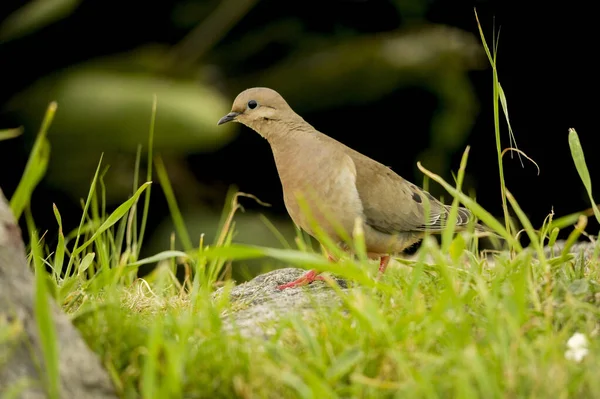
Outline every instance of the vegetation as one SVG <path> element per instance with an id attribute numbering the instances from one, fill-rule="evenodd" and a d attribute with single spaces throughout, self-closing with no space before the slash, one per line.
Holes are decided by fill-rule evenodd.
<path id="1" fill-rule="evenodd" d="M 540 228 L 531 225 L 503 180 L 501 193 L 506 215 L 503 225 L 459 189 L 467 163 L 468 149 L 464 154 L 455 187 L 421 166 L 422 171 L 454 195 L 454 204 L 463 203 L 508 243 L 509 249 L 487 258 L 478 252 L 477 241 L 464 234 L 453 236 L 450 225 L 440 243 L 427 236 L 412 262 L 390 268 L 381 281 L 374 280 L 377 266 L 360 256 L 334 264 L 308 248 L 299 234 L 297 250 L 234 245 L 236 196 L 224 214 L 220 237 L 213 243 L 203 243 L 203 237 L 189 237 L 160 158 L 152 156 L 153 124 L 149 134 L 148 163 L 154 162 L 156 174 L 169 203 L 176 227 L 171 249 L 148 258 L 139 258 L 149 206 L 149 195 L 154 177 L 152 167 L 141 183 L 136 174 L 131 197 L 111 212 L 106 209 L 104 175 L 109 172 L 101 157 L 85 200 L 79 227 L 71 232 L 59 231 L 56 247 L 37 230 L 28 205 L 35 186 L 43 176 L 50 152 L 46 134 L 57 105 L 51 103 L 20 185 L 10 202 L 15 215 L 26 217 L 30 242 L 28 250 L 37 278 L 36 317 L 43 335 L 48 397 L 60 397 L 56 345 L 45 292 L 55 299 L 69 315 L 108 370 L 121 397 L 168 398 L 292 397 L 313 398 L 358 397 L 372 398 L 393 397 L 600 397 L 600 383 L 594 365 L 600 355 L 600 345 L 592 340 L 579 356 L 566 355 L 568 338 L 579 332 L 590 338 L 597 335 L 600 294 L 598 263 L 568 251 L 584 231 L 587 218 L 583 213 L 556 219 L 551 214 Z M 271 337 L 246 337 L 235 331 L 225 331 L 222 316 L 236 310 L 227 295 L 212 295 L 220 285 L 226 294 L 234 283 L 220 279 L 229 261 L 259 257 L 275 257 L 297 266 L 332 272 L 354 283 L 350 291 L 333 287 L 342 305 L 317 310 L 314 317 L 284 316 L 274 325 Z M 506 104 L 495 66 L 495 48 L 491 53 L 481 35 L 494 70 L 494 108 L 499 167 L 502 175 L 499 104 L 508 118 Z M 569 139 L 574 160 L 591 197 L 591 183 L 577 135 L 572 129 Z M 576 223 L 563 252 L 547 254 L 542 246 L 554 243 L 559 229 L 569 229 Z M 509 206 L 531 242 L 528 248 L 523 248 L 508 217 Z M 136 277 L 139 266 L 155 263 L 154 271 L 142 279 Z M 0 341 L 10 338 L 11 325 L 0 327 Z M 175 277 L 179 269 L 186 271 L 183 283 Z M 56 222 L 61 226 L 60 211 L 55 208 Z M 360 233 L 354 241 L 360 255 Z"/>

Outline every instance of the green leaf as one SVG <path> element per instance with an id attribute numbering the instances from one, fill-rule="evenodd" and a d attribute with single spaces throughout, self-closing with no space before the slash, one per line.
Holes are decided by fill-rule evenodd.
<path id="1" fill-rule="evenodd" d="M 95 257 L 95 253 L 93 252 L 86 255 L 81 262 L 79 266 L 77 274 L 80 275 L 86 271 L 89 267 L 93 261 Z"/>
<path id="2" fill-rule="evenodd" d="M 59 227 L 58 234 L 58 241 L 55 253 L 53 267 L 55 278 L 57 282 L 61 274 L 64 261 L 65 248 L 65 241 L 62 224 L 62 219 L 59 211 L 55 204 L 53 204 L 53 210 Z"/>
<path id="3" fill-rule="evenodd" d="M 5 18 L 0 27 L 0 42 L 11 41 L 32 33 L 44 27 L 60 20 L 72 13 L 77 7 L 81 0 L 34 0 L 23 3 L 24 5 Z"/>
<path id="4" fill-rule="evenodd" d="M 592 184 L 589 172 L 586 163 L 583 150 L 577 133 L 574 128 L 570 128 L 568 139 L 572 157 L 580 177 L 586 189 L 593 208 L 594 214 L 598 222 L 600 222 L 600 212 L 593 198 L 592 191 Z"/>
<path id="5" fill-rule="evenodd" d="M 32 194 L 35 188 L 45 174 L 50 155 L 50 145 L 46 137 L 49 128 L 56 112 L 57 104 L 53 101 L 48 107 L 41 127 L 31 152 L 22 177 L 10 201 L 10 206 L 16 219 L 18 220 L 26 206 L 29 204 Z"/>
<path id="6" fill-rule="evenodd" d="M 8 129 L 0 130 L 0 141 L 9 139 L 17 137 L 22 134 L 22 128 L 17 128 L 13 129 Z"/>

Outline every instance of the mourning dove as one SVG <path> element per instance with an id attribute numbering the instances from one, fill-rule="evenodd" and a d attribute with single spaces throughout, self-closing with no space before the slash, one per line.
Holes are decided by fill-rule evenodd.
<path id="1" fill-rule="evenodd" d="M 294 223 L 309 234 L 318 239 L 302 204 L 306 204 L 313 218 L 324 232 L 345 250 L 350 250 L 335 226 L 340 226 L 347 235 L 351 237 L 358 216 L 361 220 L 367 254 L 370 259 L 380 259 L 379 274 L 384 273 L 392 255 L 398 254 L 421 239 L 425 231 L 440 232 L 451 208 L 441 203 L 428 193 L 395 173 L 388 167 L 356 151 L 317 130 L 292 110 L 281 95 L 269 88 L 250 88 L 240 93 L 234 101 L 231 111 L 218 121 L 218 125 L 233 121 L 241 123 L 252 129 L 268 141 L 271 147 L 283 190 L 283 197 L 286 208 Z M 323 279 L 314 269 L 298 279 L 277 288 L 284 289 Z M 459 208 L 455 226 L 464 227 L 472 219 L 472 215 L 466 208 Z M 430 211 L 427 220 L 424 199 L 428 200 Z"/>

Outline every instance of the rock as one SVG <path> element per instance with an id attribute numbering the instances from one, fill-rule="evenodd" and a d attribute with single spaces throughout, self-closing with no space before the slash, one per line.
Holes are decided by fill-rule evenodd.
<path id="1" fill-rule="evenodd" d="M 339 306 L 341 301 L 338 295 L 323 281 L 317 281 L 305 286 L 283 290 L 278 290 L 277 286 L 295 280 L 308 271 L 297 268 L 282 268 L 260 275 L 249 281 L 234 287 L 230 293 L 232 304 L 232 313 L 224 315 L 224 330 L 231 332 L 238 330 L 244 336 L 271 336 L 275 331 L 268 326 L 283 316 L 292 312 L 307 317 L 316 312 L 319 306 Z M 332 276 L 343 291 L 348 289 L 346 281 Z M 217 298 L 224 293 L 225 289 L 221 288 L 213 294 Z"/>
<path id="2" fill-rule="evenodd" d="M 0 337 L 0 394 L 4 395 L 8 391 L 19 393 L 15 397 L 27 399 L 47 398 L 42 382 L 44 377 L 39 370 L 45 370 L 40 339 L 34 314 L 34 277 L 29 269 L 20 230 L 0 189 L 0 331 L 11 331 L 9 338 Z M 87 346 L 79 333 L 59 307 L 50 299 L 58 344 L 58 348 L 61 398 L 93 399 L 116 398 L 116 393 L 107 373 L 102 367 L 98 357 Z"/>

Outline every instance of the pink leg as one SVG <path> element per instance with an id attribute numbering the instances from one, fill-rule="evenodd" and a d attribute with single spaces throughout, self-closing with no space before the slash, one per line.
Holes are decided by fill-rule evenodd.
<path id="1" fill-rule="evenodd" d="M 308 284 L 316 280 L 324 280 L 324 278 L 318 274 L 315 270 L 312 270 L 296 280 L 283 285 L 278 286 L 279 291 L 285 289 Z"/>
<path id="2" fill-rule="evenodd" d="M 382 256 L 380 259 L 379 274 L 380 276 L 384 274 L 387 267 L 391 258 L 389 257 L 391 256 L 385 255 L 387 256 Z"/>

